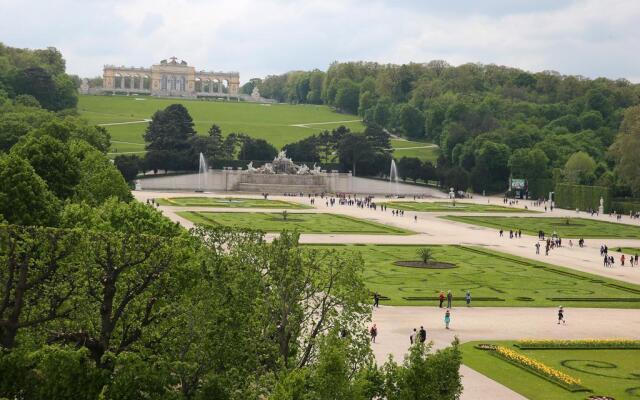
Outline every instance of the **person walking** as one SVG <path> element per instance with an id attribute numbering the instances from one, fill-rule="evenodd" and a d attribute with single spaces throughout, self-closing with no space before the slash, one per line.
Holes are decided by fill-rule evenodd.
<path id="1" fill-rule="evenodd" d="M 471 299 L 471 297 L 470 290 L 467 290 L 465 295 L 465 299 L 467 307 L 470 307 Z"/>
<path id="2" fill-rule="evenodd" d="M 556 324 L 560 324 L 562 321 L 562 324 L 565 324 L 566 322 L 564 318 L 564 311 L 562 306 L 560 306 L 558 310 L 558 323 Z"/>
<path id="3" fill-rule="evenodd" d="M 416 328 L 413 328 L 413 332 L 410 335 L 410 344 L 413 345 L 417 340 L 417 332 Z"/>
<path id="4" fill-rule="evenodd" d="M 452 302 L 453 296 L 450 289 L 449 291 L 448 289 L 447 296 L 447 308 L 452 308 Z"/>
<path id="5" fill-rule="evenodd" d="M 371 340 L 374 344 L 376 342 L 376 338 L 378 333 L 378 330 L 376 324 L 372 324 L 374 325 L 370 328 L 370 332 Z"/>
<path id="6" fill-rule="evenodd" d="M 374 294 L 374 300 L 373 307 L 378 308 L 379 308 L 379 301 L 380 297 L 378 293 L 376 291 Z"/>
<path id="7" fill-rule="evenodd" d="M 445 313 L 444 320 L 445 326 L 447 330 L 450 329 L 449 327 L 451 320 L 451 316 L 450 311 L 448 308 Z"/>
<path id="8" fill-rule="evenodd" d="M 626 266 L 625 265 L 625 256 L 623 253 L 620 257 L 620 262 L 622 267 Z"/>
<path id="9" fill-rule="evenodd" d="M 426 337 L 427 333 L 423 326 L 421 326 L 419 333 L 419 339 L 421 343 L 424 343 L 426 341 Z"/>
<path id="10" fill-rule="evenodd" d="M 540 243 L 538 242 L 536 242 L 535 246 L 536 250 L 536 254 L 539 255 L 540 253 Z"/>
<path id="11" fill-rule="evenodd" d="M 445 299 L 445 296 L 443 291 L 440 291 L 439 298 L 439 308 L 443 308 L 443 303 Z"/>

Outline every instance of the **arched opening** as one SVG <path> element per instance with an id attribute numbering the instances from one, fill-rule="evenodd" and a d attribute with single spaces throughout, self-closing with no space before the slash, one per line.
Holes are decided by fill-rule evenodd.
<path id="1" fill-rule="evenodd" d="M 128 75 L 124 77 L 124 89 L 132 89 L 133 87 L 132 85 L 133 77 L 129 75 Z"/>
<path id="2" fill-rule="evenodd" d="M 145 75 L 141 77 L 142 89 L 145 90 L 150 90 L 150 80 L 149 76 Z"/>
<path id="3" fill-rule="evenodd" d="M 118 89 L 123 87 L 123 78 L 121 74 L 117 73 L 116 73 L 114 77 L 114 88 Z"/>
<path id="4" fill-rule="evenodd" d="M 194 89 L 196 93 L 202 92 L 202 81 L 200 78 L 196 78 L 195 81 L 195 87 Z"/>
<path id="5" fill-rule="evenodd" d="M 228 93 L 229 83 L 229 81 L 225 79 L 224 79 L 222 80 L 221 81 L 221 88 L 220 92 L 225 94 Z"/>

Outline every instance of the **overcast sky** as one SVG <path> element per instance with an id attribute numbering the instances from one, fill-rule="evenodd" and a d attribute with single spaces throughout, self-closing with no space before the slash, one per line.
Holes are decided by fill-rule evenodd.
<path id="1" fill-rule="evenodd" d="M 59 48 L 67 61 L 67 71 L 85 77 L 101 75 L 103 64 L 148 66 L 170 56 L 176 56 L 199 69 L 240 72 L 241 80 L 294 70 L 326 69 L 332 61 L 368 60 L 389 63 L 425 62 L 434 59 L 443 59 L 454 65 L 470 62 L 491 63 L 518 67 L 532 71 L 550 70 L 592 77 L 626 78 L 640 83 L 640 0 L 567 1 L 563 0 L 455 0 L 451 1 L 433 0 L 322 0 L 318 1 L 262 0 L 0 0 L 0 40 L 10 46 L 36 48 L 51 46 Z"/>

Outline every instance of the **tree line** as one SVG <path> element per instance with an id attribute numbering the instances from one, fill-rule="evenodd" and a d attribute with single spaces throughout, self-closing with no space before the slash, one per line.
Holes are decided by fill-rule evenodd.
<path id="1" fill-rule="evenodd" d="M 309 102 L 309 92 L 320 90 L 320 103 L 331 106 L 340 111 L 360 115 L 366 124 L 375 124 L 390 132 L 411 139 L 428 141 L 440 145 L 440 156 L 437 163 L 440 179 L 463 190 L 469 188 L 475 191 L 499 192 L 505 190 L 510 176 L 540 183 L 566 182 L 617 187 L 624 192 L 627 182 L 621 175 L 614 149 L 609 150 L 616 138 L 626 109 L 639 103 L 640 87 L 626 80 L 590 79 L 579 76 L 562 75 L 552 70 L 533 73 L 514 68 L 494 65 L 470 64 L 452 66 L 443 61 L 432 61 L 424 64 L 386 65 L 369 62 L 332 63 L 327 71 L 295 72 L 271 76 L 254 83 L 264 96 L 294 103 L 318 103 L 316 96 Z"/>

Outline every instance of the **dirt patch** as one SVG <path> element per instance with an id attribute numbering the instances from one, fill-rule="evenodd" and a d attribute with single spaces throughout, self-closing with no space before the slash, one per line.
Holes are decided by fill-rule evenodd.
<path id="1" fill-rule="evenodd" d="M 415 268 L 434 269 L 447 269 L 456 268 L 455 264 L 436 261 L 430 261 L 427 265 L 421 261 L 394 261 L 394 265 L 405 267 Z"/>

